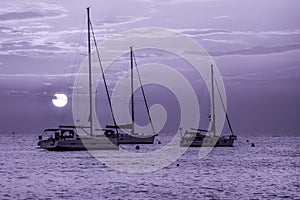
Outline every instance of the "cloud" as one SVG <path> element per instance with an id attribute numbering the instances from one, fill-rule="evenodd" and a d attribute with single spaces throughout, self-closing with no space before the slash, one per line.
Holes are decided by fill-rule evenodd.
<path id="1" fill-rule="evenodd" d="M 13 74 L 8 74 L 2 73 L 1 75 L 0 73 L 0 78 L 52 78 L 65 77 L 76 76 L 79 74 L 77 73 L 73 73 L 57 74 L 15 74 L 17 73 Z"/>
<path id="2" fill-rule="evenodd" d="M 191 29 L 193 30 L 188 30 L 183 32 L 183 34 L 186 34 L 192 36 L 196 36 L 211 35 L 228 34 L 232 33 L 231 31 L 222 29 L 194 29 L 195 30 Z"/>
<path id="3" fill-rule="evenodd" d="M 5 6 L 5 9 L 0 9 L 0 19 L 4 22 L 0 27 L 0 55 L 14 55 L 32 57 L 51 56 L 72 53 L 85 52 L 86 50 L 85 44 L 82 40 L 80 44 L 74 42 L 74 37 L 81 37 L 85 31 L 77 27 L 67 27 L 62 30 L 56 30 L 51 26 L 40 20 L 50 18 L 58 18 L 66 16 L 67 12 L 63 7 L 54 4 L 40 3 L 34 4 L 27 4 L 24 6 L 18 6 L 14 4 L 13 5 L 9 4 Z M 99 20 L 94 21 L 94 30 L 97 40 L 103 40 L 114 35 L 112 27 L 133 23 L 148 19 L 148 17 L 124 16 L 104 16 Z"/>
<path id="4" fill-rule="evenodd" d="M 56 51 L 55 47 L 53 48 L 43 49 L 39 48 L 42 46 L 38 46 L 36 47 L 35 47 L 27 49 L 22 49 L 4 50 L 0 50 L 0 55 L 9 55 L 20 56 L 37 57 L 45 56 L 46 57 L 58 55 L 70 53 L 70 51 L 65 49 L 57 49 Z"/>
<path id="5" fill-rule="evenodd" d="M 214 19 L 223 19 L 231 17 L 226 15 L 225 15 L 223 16 L 216 16 L 212 18 Z"/>
<path id="6" fill-rule="evenodd" d="M 274 46 L 269 47 L 257 46 L 249 48 L 241 49 L 230 51 L 224 51 L 214 52 L 210 52 L 210 55 L 215 56 L 219 56 L 238 55 L 263 55 L 268 54 L 281 53 L 296 50 L 300 50 L 300 44 L 286 44 L 288 45 Z"/>
<path id="7" fill-rule="evenodd" d="M 1 22 L 0 29 L 0 55 L 14 55 L 35 57 L 44 55 L 47 56 L 73 52 L 81 49 L 80 45 L 71 42 L 67 42 L 66 38 L 70 37 L 75 34 L 79 34 L 80 30 L 72 28 L 62 31 L 51 31 L 52 26 L 46 23 L 42 20 L 53 18 L 55 19 L 67 16 L 68 11 L 59 5 L 47 3 L 37 3 L 15 4 L 5 3 L 0 10 L 0 18 Z"/>
<path id="8" fill-rule="evenodd" d="M 289 51 L 295 50 L 299 50 L 300 48 L 298 40 L 300 33 L 300 29 L 290 30 L 281 30 L 259 31 L 236 30 L 216 29 L 208 28 L 210 29 L 177 29 L 177 31 L 188 36 L 189 37 L 193 38 L 206 47 L 212 56 L 240 55 L 261 55 L 279 53 L 283 53 Z M 197 52 L 187 52 L 193 54 L 197 54 Z"/>
<path id="9" fill-rule="evenodd" d="M 2 93 L 6 95 L 13 96 L 25 96 L 29 94 L 29 91 L 25 90 L 3 90 Z"/>
<path id="10" fill-rule="evenodd" d="M 246 48 L 228 51 L 210 51 L 208 55 L 216 57 L 223 56 L 242 55 L 250 55 L 248 56 L 255 55 L 266 55 L 270 54 L 283 53 L 291 51 L 299 51 L 300 49 L 300 44 L 296 43 L 297 44 L 291 44 L 275 46 L 263 47 L 265 46 L 257 46 Z M 189 51 L 185 51 L 185 53 L 193 55 L 200 55 L 200 52 L 191 50 Z"/>
<path id="11" fill-rule="evenodd" d="M 29 11 L 23 11 L 19 12 L 15 12 L 5 13 L 0 15 L 0 20 L 6 21 L 7 20 L 25 19 L 35 18 L 39 18 L 44 16 L 43 14 L 39 12 Z"/>
<path id="12" fill-rule="evenodd" d="M 128 16 L 105 16 L 100 20 L 95 20 L 95 26 L 108 27 L 119 26 L 127 24 L 134 23 L 144 20 L 148 19 L 151 17 L 146 17 Z"/>
<path id="13" fill-rule="evenodd" d="M 72 35 L 74 35 L 82 33 L 82 30 L 74 29 L 72 28 L 68 30 L 54 32 L 46 30 L 44 30 L 48 28 L 45 24 L 33 24 L 34 28 L 39 29 L 35 31 L 32 30 L 31 26 L 23 26 L 16 28 L 11 28 L 4 26 L 0 26 L 0 55 L 11 55 L 28 56 L 32 57 L 41 56 L 56 55 L 68 53 L 75 52 L 85 51 L 85 47 L 82 47 L 83 43 L 79 44 L 71 41 L 66 41 L 66 39 Z M 43 27 L 41 31 L 39 27 Z"/>
<path id="14" fill-rule="evenodd" d="M 35 3 L 31 4 L 27 3 L 26 5 L 8 4 L 3 6 L 0 10 L 0 19 L 2 22 L 10 22 L 31 21 L 39 21 L 45 18 L 59 18 L 67 16 L 67 11 L 62 7 L 55 4 L 43 3 Z"/>
<path id="15" fill-rule="evenodd" d="M 203 2 L 214 2 L 218 1 L 222 2 L 222 0 L 141 0 L 141 1 L 149 3 L 164 4 L 177 4 L 181 3 L 194 2 L 198 2 L 196 3 Z"/>
<path id="16" fill-rule="evenodd" d="M 221 29 L 208 28 L 204 29 L 173 29 L 183 34 L 185 34 L 191 37 L 204 36 L 213 36 L 220 35 L 239 36 L 237 35 L 244 36 L 281 36 L 298 35 L 300 34 L 300 30 L 299 29 L 293 30 L 283 30 L 263 31 L 251 31 L 243 30 L 245 31 L 239 30 L 231 30 Z"/>
<path id="17" fill-rule="evenodd" d="M 228 44 L 243 43 L 240 41 L 231 40 L 221 39 L 203 39 L 203 41 L 207 41 L 211 42 L 220 43 Z"/>

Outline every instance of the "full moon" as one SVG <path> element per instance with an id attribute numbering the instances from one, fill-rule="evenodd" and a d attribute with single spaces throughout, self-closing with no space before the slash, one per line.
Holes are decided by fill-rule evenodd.
<path id="1" fill-rule="evenodd" d="M 54 106 L 59 107 L 63 107 L 67 104 L 68 100 L 67 96 L 64 94 L 55 94 L 54 96 L 57 98 L 52 99 L 52 102 Z"/>

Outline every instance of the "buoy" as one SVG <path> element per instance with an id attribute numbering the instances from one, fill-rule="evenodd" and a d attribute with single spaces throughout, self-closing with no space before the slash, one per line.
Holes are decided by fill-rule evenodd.
<path id="1" fill-rule="evenodd" d="M 246 142 L 249 142 L 249 140 L 246 140 Z"/>
<path id="2" fill-rule="evenodd" d="M 255 144 L 253 143 L 252 142 L 251 147 L 255 147 Z"/>
<path id="3" fill-rule="evenodd" d="M 179 164 L 176 165 L 179 166 Z"/>
<path id="4" fill-rule="evenodd" d="M 136 145 L 135 149 L 138 150 L 140 149 L 140 146 L 138 145 Z"/>
<path id="5" fill-rule="evenodd" d="M 158 144 L 161 144 L 160 140 L 159 142 L 158 140 Z"/>

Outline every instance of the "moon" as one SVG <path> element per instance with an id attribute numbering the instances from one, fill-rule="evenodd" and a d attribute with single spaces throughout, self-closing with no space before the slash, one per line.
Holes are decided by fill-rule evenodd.
<path id="1" fill-rule="evenodd" d="M 67 96 L 64 94 L 55 94 L 54 96 L 57 98 L 52 99 L 52 102 L 54 106 L 59 107 L 63 107 L 67 104 L 68 100 Z"/>

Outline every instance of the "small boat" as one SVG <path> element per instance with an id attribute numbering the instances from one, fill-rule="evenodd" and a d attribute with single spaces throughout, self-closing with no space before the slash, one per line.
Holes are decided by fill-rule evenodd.
<path id="1" fill-rule="evenodd" d="M 186 147 L 213 147 L 211 146 L 220 147 L 233 147 L 233 144 L 236 139 L 236 136 L 234 135 L 217 136 L 209 135 L 201 132 L 204 132 L 202 131 L 186 131 L 182 137 L 180 144 L 181 146 Z"/>
<path id="2" fill-rule="evenodd" d="M 92 137 L 88 136 L 84 137 L 80 137 L 76 133 L 76 129 L 64 128 L 57 128 L 55 129 L 45 129 L 43 133 L 49 137 L 44 140 L 41 134 L 39 137 L 38 147 L 48 150 L 57 151 L 68 151 L 77 150 L 75 151 L 84 150 L 117 150 L 119 149 L 117 137 L 113 141 L 112 137 L 108 139 L 105 135 L 95 135 Z"/>
<path id="3" fill-rule="evenodd" d="M 228 115 L 223 104 L 222 98 L 221 100 L 224 111 L 226 115 L 226 120 L 228 124 L 231 133 L 230 135 L 226 135 L 220 136 L 216 135 L 215 123 L 215 119 L 214 90 L 214 80 L 213 69 L 213 65 L 211 65 L 211 71 L 212 93 L 212 113 L 210 117 L 209 118 L 211 122 L 210 130 L 198 129 L 196 129 L 192 128 L 191 131 L 185 131 L 185 132 L 181 137 L 180 146 L 185 147 L 213 147 L 211 146 L 218 147 L 233 147 L 233 143 L 237 138 L 237 136 L 233 134 L 232 126 L 231 126 Z M 221 99 L 221 96 L 219 92 L 220 97 Z"/>

